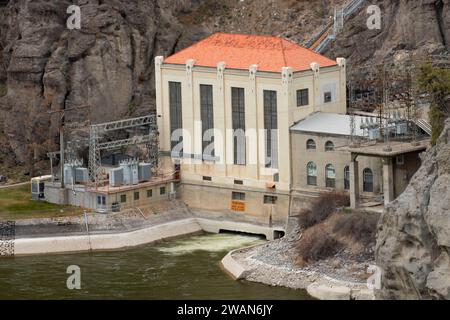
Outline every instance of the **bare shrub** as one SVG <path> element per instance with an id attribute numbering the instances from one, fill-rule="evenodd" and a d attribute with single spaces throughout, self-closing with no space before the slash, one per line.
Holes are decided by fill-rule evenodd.
<path id="1" fill-rule="evenodd" d="M 333 256 L 342 249 L 342 244 L 334 238 L 321 226 L 316 226 L 303 234 L 299 242 L 298 247 L 299 256 L 297 262 L 302 265 L 313 262 L 321 260 Z"/>
<path id="2" fill-rule="evenodd" d="M 377 225 L 379 218 L 379 214 L 369 213 L 350 213 L 348 214 L 341 214 L 337 220 L 333 227 L 333 233 L 344 237 L 348 237 L 355 241 L 360 243 L 365 246 L 373 245 L 376 240 L 376 235 Z"/>
<path id="3" fill-rule="evenodd" d="M 304 229 L 306 229 L 323 221 L 335 212 L 336 208 L 345 206 L 349 206 L 349 196 L 341 193 L 328 193 L 320 195 L 317 199 L 316 198 L 313 202 L 310 209 L 305 209 L 301 211 L 298 217 L 300 226 Z"/>

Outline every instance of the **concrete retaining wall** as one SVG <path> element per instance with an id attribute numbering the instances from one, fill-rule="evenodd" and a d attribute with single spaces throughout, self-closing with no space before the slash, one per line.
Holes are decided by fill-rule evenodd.
<path id="1" fill-rule="evenodd" d="M 232 257 L 232 253 L 236 251 L 230 251 L 221 261 L 221 267 L 235 280 L 239 280 L 245 278 L 245 275 L 247 271 L 245 268 Z"/>
<path id="2" fill-rule="evenodd" d="M 26 255 L 55 253 L 88 251 L 93 250 L 111 250 L 141 245 L 168 238 L 200 232 L 202 229 L 195 219 L 191 218 L 157 225 L 131 232 L 108 234 L 99 234 L 93 235 L 38 238 L 33 238 L 17 239 L 15 242 L 15 255 Z"/>
<path id="3" fill-rule="evenodd" d="M 155 241 L 203 231 L 213 233 L 218 233 L 222 230 L 226 230 L 263 235 L 269 240 L 273 239 L 275 229 L 246 223 L 234 222 L 218 220 L 210 220 L 202 218 L 196 218 L 192 217 L 175 221 L 160 223 L 137 230 L 128 232 L 112 232 L 101 234 L 97 233 L 93 234 L 58 236 L 36 237 L 31 238 L 29 237 L 20 238 L 15 240 L 15 255 L 24 255 L 87 251 L 102 250 L 111 250 L 141 245 L 151 243 Z"/>

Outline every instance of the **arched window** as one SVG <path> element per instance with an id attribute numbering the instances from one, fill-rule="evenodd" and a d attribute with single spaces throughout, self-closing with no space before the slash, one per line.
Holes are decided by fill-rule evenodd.
<path id="1" fill-rule="evenodd" d="M 316 144 L 314 140 L 312 139 L 308 139 L 306 145 L 306 149 L 309 150 L 316 150 Z"/>
<path id="2" fill-rule="evenodd" d="M 307 165 L 307 184 L 310 185 L 316 186 L 317 184 L 317 167 L 315 163 L 313 162 L 309 162 Z"/>
<path id="3" fill-rule="evenodd" d="M 335 180 L 336 176 L 335 173 L 335 169 L 333 165 L 331 164 L 327 164 L 325 168 L 326 183 L 326 187 L 331 188 L 335 188 Z"/>
<path id="4" fill-rule="evenodd" d="M 325 144 L 325 151 L 334 151 L 334 143 L 331 141 L 327 141 Z"/>
<path id="5" fill-rule="evenodd" d="M 345 190 L 349 190 L 350 188 L 350 171 L 349 166 L 345 166 L 344 171 L 344 188 Z"/>
<path id="6" fill-rule="evenodd" d="M 367 168 L 366 167 L 363 171 L 363 191 L 366 192 L 373 192 L 373 173 L 371 169 Z"/>

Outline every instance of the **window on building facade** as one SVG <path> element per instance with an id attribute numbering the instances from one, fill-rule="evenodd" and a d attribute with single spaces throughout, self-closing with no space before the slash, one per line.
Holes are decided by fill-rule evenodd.
<path id="1" fill-rule="evenodd" d="M 309 150 L 316 150 L 316 144 L 314 140 L 312 139 L 308 139 L 306 143 L 306 149 Z"/>
<path id="2" fill-rule="evenodd" d="M 232 122 L 233 134 L 234 160 L 234 164 L 239 165 L 246 165 L 246 148 L 245 125 L 245 93 L 244 88 L 240 88 L 232 87 Z"/>
<path id="3" fill-rule="evenodd" d="M 235 179 L 234 182 L 234 184 L 241 185 L 243 185 L 243 180 L 241 180 Z"/>
<path id="4" fill-rule="evenodd" d="M 175 146 L 183 140 L 181 135 L 181 131 L 176 129 L 182 129 L 182 103 L 181 82 L 169 82 L 169 98 L 170 120 L 171 144 L 171 149 L 173 150 Z M 176 154 L 175 156 L 181 156 L 181 154 Z M 176 130 L 178 133 L 174 134 Z"/>
<path id="5" fill-rule="evenodd" d="M 160 190 L 160 195 L 164 195 L 166 192 L 166 188 L 165 187 L 161 187 Z"/>
<path id="6" fill-rule="evenodd" d="M 366 167 L 363 171 L 363 191 L 366 192 L 373 192 L 373 173 L 371 169 L 367 168 Z"/>
<path id="7" fill-rule="evenodd" d="M 124 194 L 120 196 L 120 201 L 121 203 L 125 203 L 127 200 L 126 199 L 126 195 Z"/>
<path id="8" fill-rule="evenodd" d="M 344 171 L 344 188 L 345 190 L 349 190 L 350 188 L 350 171 L 349 166 L 345 166 Z"/>
<path id="9" fill-rule="evenodd" d="M 104 196 L 99 195 L 98 197 L 97 195 L 97 205 L 104 206 L 106 205 L 106 197 Z"/>
<path id="10" fill-rule="evenodd" d="M 140 195 L 139 192 L 134 192 L 134 200 L 139 200 Z"/>
<path id="11" fill-rule="evenodd" d="M 277 92 L 270 90 L 263 90 L 264 100 L 264 121 L 266 149 L 266 161 L 265 166 L 271 168 L 278 168 L 278 142 L 277 109 Z"/>
<path id="12" fill-rule="evenodd" d="M 331 164 L 327 164 L 325 168 L 326 186 L 326 187 L 331 188 L 335 188 L 335 181 L 336 177 L 335 170 L 334 166 Z"/>
<path id="13" fill-rule="evenodd" d="M 245 199 L 245 193 L 241 192 L 232 192 L 232 200 L 239 200 L 244 201 Z"/>
<path id="14" fill-rule="evenodd" d="M 328 91 L 324 93 L 324 103 L 330 103 L 332 100 L 332 93 Z"/>
<path id="15" fill-rule="evenodd" d="M 214 127 L 213 106 L 213 85 L 206 85 L 200 84 L 200 107 L 201 111 L 202 133 L 202 144 L 203 160 L 211 160 L 214 155 L 214 137 L 212 131 Z"/>
<path id="16" fill-rule="evenodd" d="M 204 176 L 202 177 L 203 181 L 212 181 L 212 177 L 210 176 Z"/>
<path id="17" fill-rule="evenodd" d="M 264 195 L 264 203 L 267 204 L 276 204 L 277 198 L 276 196 L 266 195 Z"/>
<path id="18" fill-rule="evenodd" d="M 330 151 L 334 151 L 334 143 L 331 141 L 327 141 L 325 144 L 325 151 L 329 152 Z"/>
<path id="19" fill-rule="evenodd" d="M 305 106 L 309 105 L 309 90 L 307 89 L 299 89 L 301 90 L 297 90 L 297 106 Z"/>
<path id="20" fill-rule="evenodd" d="M 315 163 L 313 162 L 309 162 L 307 165 L 307 184 L 309 185 L 316 186 L 317 184 L 317 167 Z"/>
<path id="21" fill-rule="evenodd" d="M 148 190 L 147 191 L 147 196 L 148 198 L 152 197 L 152 189 Z"/>

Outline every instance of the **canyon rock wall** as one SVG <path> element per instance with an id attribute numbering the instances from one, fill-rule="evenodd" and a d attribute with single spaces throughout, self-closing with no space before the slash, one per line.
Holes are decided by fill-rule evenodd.
<path id="1" fill-rule="evenodd" d="M 377 293 L 377 297 L 383 299 L 450 299 L 450 118 L 436 145 L 423 156 L 421 167 L 414 176 L 404 193 L 388 206 L 379 221 L 376 250 L 376 263 L 382 270 L 382 288 Z"/>
<path id="2" fill-rule="evenodd" d="M 377 0 L 369 1 L 346 22 L 343 29 L 339 34 L 336 40 L 324 54 L 332 56 L 342 56 L 347 58 L 350 65 L 355 65 L 380 63 L 388 59 L 400 63 L 407 57 L 424 56 L 431 54 L 440 54 L 446 52 L 450 49 L 450 0 L 425 0 L 421 1 L 411 0 Z M 367 22 L 373 12 L 368 13 L 369 5 L 377 5 L 381 10 L 381 29 L 368 29 Z"/>
<path id="3" fill-rule="evenodd" d="M 47 152 L 58 150 L 58 130 L 62 116 L 57 110 L 68 109 L 64 118 L 66 125 L 93 123 L 148 113 L 154 111 L 154 89 L 153 58 L 158 55 L 167 56 L 214 32 L 228 32 L 266 34 L 281 36 L 303 44 L 331 21 L 335 6 L 340 7 L 349 0 L 142 0 L 60 0 L 56 1 L 34 0 L 11 0 L 0 2 L 0 158 L 10 166 L 45 162 Z M 428 0 L 424 1 L 402 0 L 375 0 L 374 4 L 381 5 L 383 22 L 381 30 L 368 30 L 366 26 L 368 2 L 347 21 L 337 40 L 325 53 L 332 58 L 340 56 L 349 58 L 350 67 L 397 54 L 419 51 L 438 52 L 448 48 L 450 19 L 449 0 Z M 66 11 L 70 4 L 78 4 L 81 8 L 81 30 L 68 30 L 65 23 L 69 15 Z M 7 93 L 2 97 L 2 89 Z"/>

